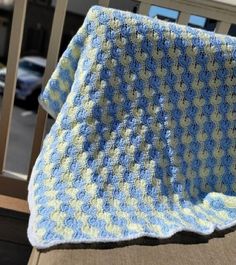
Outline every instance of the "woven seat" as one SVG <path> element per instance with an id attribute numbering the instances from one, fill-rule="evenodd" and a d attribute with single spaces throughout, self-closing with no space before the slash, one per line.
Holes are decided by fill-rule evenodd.
<path id="1" fill-rule="evenodd" d="M 164 265 L 200 265 L 231 265 L 236 264 L 236 231 L 235 227 L 224 231 L 216 232 L 210 236 L 202 236 L 191 233 L 179 233 L 169 239 L 163 240 L 159 240 L 148 238 L 143 239 L 143 238 L 129 242 L 122 242 L 110 244 L 98 244 L 88 245 L 84 244 L 76 245 L 68 245 L 61 248 L 50 249 L 39 253 L 35 248 L 32 254 L 28 265 L 52 265 L 56 264 L 71 265 L 97 265 L 103 264 L 116 265 L 124 264 L 147 265 L 151 264 Z"/>

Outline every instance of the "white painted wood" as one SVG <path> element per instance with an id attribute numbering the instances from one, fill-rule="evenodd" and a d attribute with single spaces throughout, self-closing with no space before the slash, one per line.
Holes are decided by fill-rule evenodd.
<path id="1" fill-rule="evenodd" d="M 96 5 L 98 4 L 98 0 L 69 0 L 68 2 L 67 11 L 84 16 L 86 15 L 91 6 Z M 57 0 L 52 0 L 52 6 L 55 7 Z"/>
<path id="2" fill-rule="evenodd" d="M 138 13 L 144 15 L 148 15 L 149 13 L 149 9 L 150 11 L 151 4 L 142 2 L 140 2 L 139 9 L 138 8 Z"/>
<path id="3" fill-rule="evenodd" d="M 55 68 L 57 63 L 61 40 L 64 22 L 67 6 L 68 0 L 57 0 L 53 21 L 51 34 L 48 51 L 46 68 L 45 69 L 45 74 L 44 74 L 42 87 L 45 87 L 47 82 L 52 74 Z M 32 170 L 32 168 L 39 153 L 41 148 L 42 142 L 44 138 L 45 129 L 47 118 L 47 114 L 40 105 L 39 106 L 36 125 L 35 130 L 32 150 L 31 157 L 28 174 L 28 180 Z"/>
<path id="4" fill-rule="evenodd" d="M 227 34 L 228 34 L 231 24 L 226 22 L 220 21 L 218 22 L 217 22 L 215 30 L 216 33 Z"/>
<path id="5" fill-rule="evenodd" d="M 143 1 L 138 1 L 146 4 L 159 6 L 169 8 L 180 11 L 184 11 L 184 12 L 205 17 L 215 19 L 219 21 L 223 21 L 229 23 L 235 23 L 236 25 L 236 0 L 180 0 L 141 0 Z"/>
<path id="6" fill-rule="evenodd" d="M 187 13 L 183 11 L 181 12 L 180 13 L 177 21 L 178 23 L 179 24 L 184 25 L 188 25 L 190 17 L 191 14 L 189 13 Z"/>
<path id="7" fill-rule="evenodd" d="M 14 4 L 14 9 L 12 25 L 10 41 L 8 56 L 7 67 L 7 71 L 2 106 L 0 124 L 0 174 L 3 170 L 5 165 L 5 161 L 7 153 L 7 149 L 9 137 L 12 114 L 15 94 L 15 90 L 17 77 L 17 72 L 20 54 L 23 34 L 24 25 L 26 8 L 27 0 L 17 0 Z"/>
<path id="8" fill-rule="evenodd" d="M 110 3 L 110 0 L 99 0 L 98 3 L 100 6 L 109 7 Z"/>

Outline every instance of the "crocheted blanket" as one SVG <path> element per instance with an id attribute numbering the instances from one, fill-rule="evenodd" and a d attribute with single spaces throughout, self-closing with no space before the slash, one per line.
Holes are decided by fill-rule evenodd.
<path id="1" fill-rule="evenodd" d="M 41 151 L 35 164 L 29 186 L 29 204 L 31 212 L 28 231 L 29 239 L 33 246 L 43 248 L 62 243 L 98 242 L 126 240 L 144 236 L 167 238 L 179 231 L 191 231 L 201 234 L 210 234 L 216 229 L 224 229 L 236 224 L 236 135 L 235 131 L 236 115 L 236 42 L 235 38 L 165 22 L 136 14 L 95 6 L 90 9 L 83 24 L 63 54 L 52 76 L 40 97 L 41 104 L 56 120 L 45 140 Z"/>

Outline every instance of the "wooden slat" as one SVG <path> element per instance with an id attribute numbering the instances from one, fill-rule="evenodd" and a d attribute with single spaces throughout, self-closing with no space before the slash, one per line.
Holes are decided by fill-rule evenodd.
<path id="1" fill-rule="evenodd" d="M 236 18 L 235 14 L 236 10 L 236 1 L 232 0 L 231 4 L 230 4 L 225 1 L 221 0 L 222 1 L 210 0 L 174 0 L 176 1 L 170 0 L 142 0 L 143 3 L 173 9 L 180 11 L 184 11 L 184 12 L 209 18 L 215 19 L 220 21 L 224 21 L 230 23 L 236 23 Z"/>
<path id="2" fill-rule="evenodd" d="M 26 200 L 24 200 L 17 198 L 12 197 L 0 194 L 0 208 L 16 211 L 25 213 L 29 213 L 29 211 L 28 204 Z"/>
<path id="3" fill-rule="evenodd" d="M 2 172 L 4 173 L 0 174 L 0 194 L 26 200 L 27 198 L 27 194 L 28 184 L 26 181 L 14 178 L 13 177 L 15 176 L 13 176 L 7 172 Z"/>
<path id="4" fill-rule="evenodd" d="M 99 0 L 98 3 L 100 6 L 109 7 L 110 1 L 111 0 Z"/>
<path id="5" fill-rule="evenodd" d="M 40 252 L 35 248 L 33 248 L 31 254 L 30 258 L 28 262 L 28 265 L 37 265 L 40 257 Z"/>
<path id="6" fill-rule="evenodd" d="M 28 171 L 28 175 L 27 180 L 29 180 L 32 169 L 35 162 L 40 151 L 40 150 L 42 143 L 44 137 L 46 124 L 47 120 L 47 112 L 39 105 L 36 121 L 33 143 L 32 148 L 30 162 Z"/>
<path id="7" fill-rule="evenodd" d="M 190 13 L 185 12 L 181 11 L 183 12 L 180 12 L 177 22 L 179 23 L 177 24 L 188 25 L 190 17 Z"/>
<path id="8" fill-rule="evenodd" d="M 8 56 L 7 67 L 7 72 L 6 76 L 4 93 L 3 98 L 1 115 L 0 126 L 0 172 L 4 170 L 6 156 L 9 137 L 12 114 L 15 94 L 15 90 L 17 77 L 17 72 L 20 54 L 23 34 L 24 25 L 27 0 L 17 0 L 14 4 L 14 9 L 10 41 Z"/>
<path id="9" fill-rule="evenodd" d="M 68 0 L 57 0 L 53 21 L 50 40 L 49 44 L 46 67 L 42 85 L 42 87 L 45 87 L 47 82 L 52 74 L 56 66 L 58 60 L 58 56 L 60 47 L 60 41 L 62 36 L 63 28 L 66 12 Z M 28 173 L 28 179 L 29 179 L 33 166 L 38 155 L 40 151 L 42 143 L 44 137 L 45 129 L 47 118 L 47 113 L 43 110 L 41 106 L 39 106 L 36 124 L 33 142 L 33 144 L 30 163 Z"/>
<path id="10" fill-rule="evenodd" d="M 217 22 L 215 30 L 216 33 L 227 34 L 228 34 L 231 24 L 226 22 L 220 21 L 218 22 Z"/>
<path id="11" fill-rule="evenodd" d="M 144 15 L 148 15 L 149 13 L 149 12 L 151 5 L 148 3 L 140 2 L 139 9 L 138 8 L 138 13 Z"/>

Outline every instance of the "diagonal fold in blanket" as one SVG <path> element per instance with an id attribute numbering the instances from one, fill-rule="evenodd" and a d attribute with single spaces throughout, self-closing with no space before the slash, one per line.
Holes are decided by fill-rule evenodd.
<path id="1" fill-rule="evenodd" d="M 236 49 L 236 39 L 231 37 L 162 21 L 144 16 L 108 8 L 94 6 L 89 11 L 82 26 L 73 38 L 65 51 L 39 99 L 43 107 L 56 119 L 45 139 L 40 153 L 34 166 L 29 186 L 29 205 L 31 213 L 28 230 L 29 241 L 37 248 L 44 248 L 63 243 L 104 242 L 127 240 L 145 236 L 164 238 L 170 237 L 178 231 L 190 231 L 205 235 L 217 230 L 225 229 L 236 224 Z"/>

